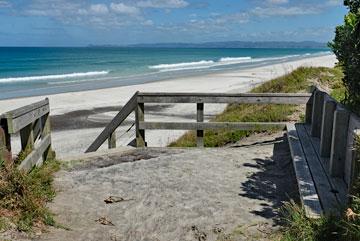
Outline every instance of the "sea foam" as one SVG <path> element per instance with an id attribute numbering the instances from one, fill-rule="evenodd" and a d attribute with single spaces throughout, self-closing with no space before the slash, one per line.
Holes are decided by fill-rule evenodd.
<path id="1" fill-rule="evenodd" d="M 151 66 L 148 67 L 151 69 L 156 69 L 160 70 L 169 69 L 173 70 L 174 69 L 178 70 L 191 68 L 202 67 L 206 67 L 210 66 L 215 62 L 213 61 L 209 61 L 201 60 L 203 61 L 193 62 L 182 63 L 170 64 L 163 64 Z"/>
<path id="2" fill-rule="evenodd" d="M 228 65 L 232 65 L 249 63 L 253 63 L 269 61 L 289 59 L 301 56 L 302 55 L 286 55 L 288 56 L 274 57 L 261 58 L 243 57 L 223 57 L 216 61 L 212 60 L 203 60 L 196 62 L 181 63 L 169 64 L 163 64 L 151 66 L 147 68 L 157 70 L 160 72 L 187 70 L 206 69 L 215 67 L 219 67 Z M 304 56 L 308 56 L 306 53 Z"/>
<path id="3" fill-rule="evenodd" d="M 0 83 L 22 82 L 32 81 L 41 80 L 50 80 L 63 79 L 72 78 L 87 77 L 91 77 L 96 76 L 105 75 L 109 74 L 109 71 L 92 71 L 92 72 L 72 73 L 66 74 L 52 75 L 34 76 L 18 77 L 2 78 L 0 79 Z"/>
<path id="4" fill-rule="evenodd" d="M 218 60 L 219 61 L 207 60 L 203 60 L 196 62 L 177 63 L 175 64 L 163 64 L 151 66 L 148 67 L 151 69 L 159 70 L 161 72 L 171 71 L 188 70 L 203 69 L 210 68 L 218 66 L 236 64 L 252 61 L 252 57 L 237 57 L 235 58 L 225 57 Z"/>

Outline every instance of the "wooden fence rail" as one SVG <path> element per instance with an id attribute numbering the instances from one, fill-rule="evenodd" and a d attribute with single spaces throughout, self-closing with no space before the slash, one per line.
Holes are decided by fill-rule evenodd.
<path id="1" fill-rule="evenodd" d="M 35 165 L 40 166 L 46 160 L 50 158 L 54 158 L 55 153 L 51 150 L 51 142 L 50 119 L 49 114 L 50 112 L 49 99 L 44 100 L 7 112 L 0 116 L 0 151 L 1 158 L 7 162 L 12 162 L 11 147 L 11 136 L 18 133 L 20 134 L 21 146 L 21 150 L 25 158 L 20 164 L 18 168 L 23 170 L 28 171 Z M 36 143 L 38 139 L 40 143 Z"/>
<path id="2" fill-rule="evenodd" d="M 312 95 L 308 93 L 243 93 L 239 94 L 225 93 L 150 93 L 136 92 L 133 96 L 90 146 L 85 152 L 95 152 L 107 139 L 109 148 L 116 148 L 116 140 L 115 131 L 132 112 L 135 111 L 136 139 L 136 147 L 142 147 L 146 146 L 145 134 L 145 130 L 163 129 L 180 130 L 196 130 L 197 134 L 197 143 L 198 147 L 203 147 L 204 130 L 211 129 L 228 129 L 251 130 L 265 130 L 273 128 L 285 128 L 287 123 L 265 123 L 209 122 L 204 122 L 204 103 L 232 104 L 307 104 Z M 145 122 L 145 103 L 191 103 L 196 104 L 196 122 Z"/>

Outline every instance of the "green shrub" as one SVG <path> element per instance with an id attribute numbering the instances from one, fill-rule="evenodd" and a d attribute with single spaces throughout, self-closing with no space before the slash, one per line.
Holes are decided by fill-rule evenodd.
<path id="1" fill-rule="evenodd" d="M 55 195 L 55 191 L 52 186 L 53 177 L 53 173 L 59 169 L 59 163 L 55 161 L 47 161 L 42 167 L 33 169 L 30 173 L 25 173 L 22 171 L 18 170 L 16 165 L 6 166 L 8 167 L 2 166 L 0 169 L 0 214 L 2 217 L 0 221 L 0 229 L 5 229 L 8 227 L 7 223 L 14 223 L 20 231 L 30 231 L 35 223 L 36 223 L 38 227 L 44 225 L 55 225 L 52 215 L 46 207 L 46 203 L 52 200 Z"/>
<path id="2" fill-rule="evenodd" d="M 345 75 L 343 79 L 344 84 L 346 88 L 345 103 L 347 104 L 357 112 L 360 113 L 360 0 L 345 0 L 344 3 L 349 9 L 349 13 L 345 17 L 344 24 L 337 27 L 336 30 L 336 35 L 333 41 L 329 45 L 332 49 L 337 57 L 339 61 L 339 65 L 342 66 Z"/>

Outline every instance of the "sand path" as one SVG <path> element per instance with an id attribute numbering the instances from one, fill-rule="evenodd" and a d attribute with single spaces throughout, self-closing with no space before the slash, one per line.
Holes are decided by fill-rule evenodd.
<path id="1" fill-rule="evenodd" d="M 278 209 L 286 199 L 296 196 L 296 187 L 287 142 L 282 133 L 271 135 L 255 135 L 231 148 L 211 149 L 162 149 L 134 150 L 121 154 L 111 154 L 98 158 L 89 158 L 68 170 L 57 173 L 56 184 L 59 192 L 54 202 L 49 206 L 57 215 L 56 220 L 72 230 L 54 229 L 39 238 L 42 240 L 85 240 L 151 241 L 188 240 L 270 240 L 269 234 L 279 227 Z M 107 205 L 103 200 L 111 195 L 122 197 L 125 201 Z M 95 221 L 103 217 L 114 225 L 103 225 Z"/>

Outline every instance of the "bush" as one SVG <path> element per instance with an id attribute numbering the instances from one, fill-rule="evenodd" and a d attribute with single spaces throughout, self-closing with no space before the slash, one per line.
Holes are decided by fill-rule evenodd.
<path id="1" fill-rule="evenodd" d="M 47 161 L 42 167 L 33 169 L 30 173 L 25 173 L 22 171 L 18 170 L 16 165 L 4 166 L 5 165 L 0 166 L 0 232 L 4 231 L 10 227 L 9 223 L 14 223 L 19 231 L 31 231 L 35 224 L 39 229 L 46 225 L 55 225 L 51 212 L 46 207 L 46 203 L 52 200 L 55 195 L 55 191 L 52 185 L 53 177 L 54 173 L 59 170 L 59 163 L 55 161 Z"/>
<path id="2" fill-rule="evenodd" d="M 329 45 L 332 49 L 337 57 L 339 61 L 339 63 L 343 68 L 345 76 L 344 75 L 343 81 L 347 91 L 346 90 L 345 103 L 348 104 L 356 112 L 360 113 L 360 0 L 345 0 L 344 3 L 349 9 L 349 13 L 345 16 L 345 20 L 343 25 L 338 26 L 336 29 L 336 35 L 333 41 Z"/>

